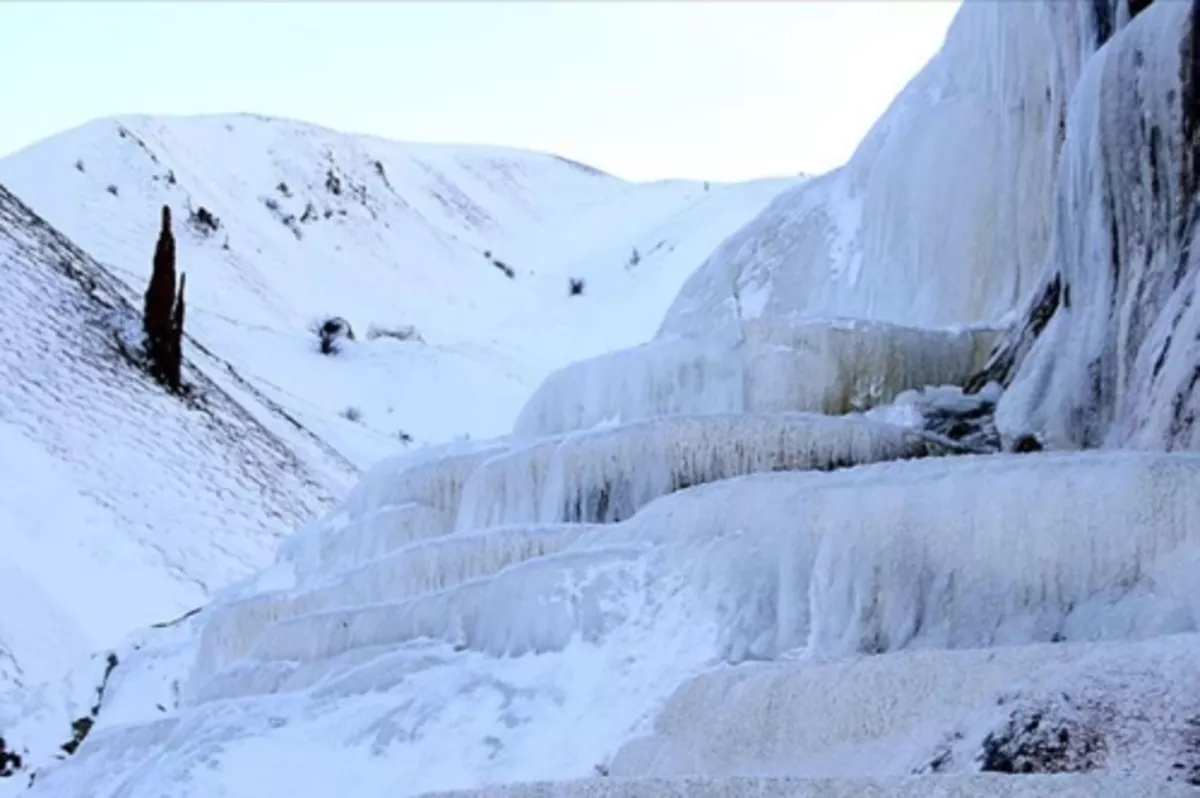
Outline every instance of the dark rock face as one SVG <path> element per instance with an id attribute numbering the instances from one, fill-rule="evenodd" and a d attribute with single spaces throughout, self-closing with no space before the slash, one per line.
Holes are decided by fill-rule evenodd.
<path id="1" fill-rule="evenodd" d="M 354 341 L 355 337 L 353 330 L 349 322 L 341 317 L 330 317 L 316 325 L 314 331 L 319 340 L 319 349 L 322 354 L 329 355 L 337 354 L 340 350 L 340 342 L 344 339 Z"/>
<path id="2" fill-rule="evenodd" d="M 1024 435 L 1017 438 L 1013 443 L 1012 450 L 1017 453 L 1031 453 L 1043 450 L 1042 444 L 1033 435 Z"/>
<path id="3" fill-rule="evenodd" d="M 1086 772 L 1098 769 L 1103 765 L 1105 756 L 1105 740 L 1097 730 L 1074 718 L 1047 718 L 1043 712 L 1035 709 L 1020 708 L 1012 713 L 1002 728 L 988 735 L 983 741 L 981 753 L 981 771 L 1013 774 Z"/>
<path id="4" fill-rule="evenodd" d="M 976 394 L 991 381 L 1007 387 L 1011 382 L 1016 365 L 1023 359 L 1061 305 L 1069 308 L 1069 287 L 1064 291 L 1060 274 L 1055 274 L 1036 292 L 1022 315 L 1022 322 L 1007 335 L 1002 337 L 994 347 L 983 370 L 972 376 L 963 388 L 966 394 Z"/>

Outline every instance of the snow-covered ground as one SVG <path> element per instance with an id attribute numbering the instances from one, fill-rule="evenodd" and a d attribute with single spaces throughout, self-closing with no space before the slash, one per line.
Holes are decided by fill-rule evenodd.
<path id="1" fill-rule="evenodd" d="M 400 157 L 375 170 L 355 139 L 330 162 L 319 144 L 280 194 L 318 209 L 317 227 L 239 228 L 252 249 L 203 261 L 222 277 L 197 298 L 213 315 L 224 301 L 301 350 L 312 297 L 365 309 L 350 320 L 410 324 L 458 354 L 500 352 L 549 376 L 490 433 L 381 459 L 329 513 L 287 538 L 270 567 L 220 592 L 194 615 L 139 633 L 52 683 L 8 694 L 1 736 L 22 759 L 0 792 L 131 798 L 226 798 L 345 794 L 367 798 L 459 790 L 495 796 L 1186 795 L 1200 793 L 1200 459 L 1191 434 L 1195 366 L 1193 208 L 1200 199 L 1200 44 L 1191 4 L 1048 0 L 1044 3 L 966 2 L 940 52 L 888 110 L 844 168 L 783 192 L 728 239 L 718 234 L 698 270 L 651 269 L 647 246 L 631 271 L 611 260 L 635 245 L 583 236 L 629 209 L 630 229 L 671 228 L 697 209 L 661 210 L 660 198 L 703 187 L 644 186 L 645 208 L 608 178 L 535 156 L 487 153 L 489 186 L 519 199 L 485 213 L 514 237 L 484 237 L 477 209 L 452 225 L 413 195 L 389 205 L 388 221 L 409 220 L 413 252 L 440 247 L 458 279 L 435 288 L 428 272 L 364 256 L 371 279 L 298 258 L 288 278 L 284 258 L 340 217 L 363 250 L 377 251 L 379 207 L 352 188 L 323 220 L 329 169 L 345 188 L 402 172 Z M 125 120 L 84 129 L 157 154 L 199 130 L 187 153 L 246 123 L 269 141 L 313 141 L 277 122 Z M 243 359 L 251 383 L 356 459 L 372 455 L 319 426 L 334 400 L 305 414 L 295 362 L 278 355 L 277 373 Z M 116 242 L 152 237 L 154 194 L 138 235 L 60 214 L 105 261 L 119 260 Z M 514 188 L 532 173 L 578 201 L 568 223 Z M 473 327 L 413 300 L 399 317 L 385 313 L 405 281 L 472 318 Z M 369 374 L 379 353 L 364 342 L 320 363 Z M 235 326 L 208 320 L 194 334 L 232 362 Z M 561 296 L 565 277 L 585 274 L 594 306 Z M 205 194 L 221 214 L 262 190 Z M 207 178 L 198 169 L 155 191 L 197 191 Z M 518 272 L 512 280 L 484 259 L 485 248 Z M 37 194 L 14 160 L 0 168 Z M 258 248 L 279 259 L 259 269 Z"/>

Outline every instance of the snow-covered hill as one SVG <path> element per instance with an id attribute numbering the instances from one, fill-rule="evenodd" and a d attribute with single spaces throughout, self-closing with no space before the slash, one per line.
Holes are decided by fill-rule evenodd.
<path id="1" fill-rule="evenodd" d="M 175 625 L 142 633 L 58 685 L 22 694 L 23 713 L 4 733 L 23 765 L 6 784 L 15 793 L 36 769 L 31 795 L 170 798 L 351 794 L 368 798 L 457 789 L 488 795 L 847 795 L 1180 796 L 1200 789 L 1200 464 L 1191 435 L 1196 333 L 1190 310 L 1199 275 L 1191 251 L 1200 199 L 1200 4 L 1047 0 L 1043 3 L 965 3 L 940 53 L 893 104 L 845 168 L 786 192 L 714 252 L 682 288 L 650 342 L 574 363 L 544 380 L 503 438 L 438 446 L 380 461 L 330 514 L 287 539 L 273 565 Z M 39 769 L 72 734 L 86 738 L 66 764 Z M 97 709 L 82 734 L 62 720 L 92 701 Z"/>
<path id="2" fill-rule="evenodd" d="M 184 224 L 178 239 L 180 268 L 189 273 L 189 333 L 236 367 L 241 375 L 362 467 L 403 448 L 399 436 L 415 444 L 505 433 L 528 393 L 548 372 L 578 358 L 637 343 L 649 335 L 685 277 L 718 244 L 797 178 L 728 185 L 677 181 L 634 185 L 562 158 L 501 148 L 407 145 L 279 119 L 242 115 L 184 118 L 131 117 L 93 122 L 0 160 L 0 181 L 138 292 L 144 287 L 161 205 L 170 204 Z M 358 337 L 338 358 L 317 357 L 311 323 L 331 316 L 347 318 Z M 421 339 L 367 338 L 370 327 L 415 331 Z M 583 295 L 569 296 L 570 279 L 584 280 Z"/>
<path id="3" fill-rule="evenodd" d="M 137 627 L 164 620 L 205 603 L 213 590 L 261 568 L 285 533 L 323 510 L 344 489 L 354 469 L 230 382 L 224 388 L 205 377 L 199 362 L 218 374 L 223 364 L 195 351 L 187 368 L 198 398 L 190 406 L 168 396 L 123 358 L 116 341 L 126 325 L 140 323 L 107 273 L 0 186 L 0 315 L 4 319 L 0 342 L 0 523 L 4 552 L 0 580 L 0 682 L 21 684 L 62 675 L 71 665 Z M 254 406 L 263 423 L 246 409 Z"/>

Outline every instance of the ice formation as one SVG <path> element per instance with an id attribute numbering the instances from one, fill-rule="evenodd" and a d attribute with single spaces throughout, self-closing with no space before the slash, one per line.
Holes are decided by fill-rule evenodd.
<path id="1" fill-rule="evenodd" d="M 1200 548 L 1200 457 L 1091 453 L 1079 456 L 1049 454 L 1033 458 L 1014 455 L 957 460 L 953 472 L 923 466 L 862 470 L 863 478 L 848 481 L 849 490 L 825 489 L 806 509 L 809 522 L 837 533 L 823 536 L 810 587 L 813 623 L 807 649 L 815 656 L 876 653 L 917 645 L 943 648 L 980 647 L 1027 641 L 1124 639 L 1197 630 L 1200 615 L 1191 591 L 1192 578 L 1163 571 L 1175 558 Z M 972 481 L 988 486 L 986 492 L 966 488 Z"/>
<path id="2" fill-rule="evenodd" d="M 1200 446 L 1200 434 L 1195 427 L 1199 315 L 1194 301 L 1199 270 L 1191 245 L 1197 233 L 1195 208 L 1200 177 L 1200 107 L 1200 50 L 1191 3 L 1158 2 L 1145 9 L 1089 60 L 1072 99 L 1061 174 L 1056 193 L 1056 227 L 1043 282 L 1056 288 L 1047 323 L 1031 344 L 999 409 L 1001 431 L 1011 437 L 1032 432 L 1059 449 L 1109 445 L 1161 449 L 1194 449 Z"/>
<path id="3" fill-rule="evenodd" d="M 709 257 L 684 288 L 652 343 L 572 366 L 549 378 L 523 411 L 511 438 L 389 461 L 373 470 L 340 508 L 290 539 L 273 567 L 198 614 L 191 637 L 138 651 L 129 674 L 149 660 L 187 664 L 178 693 L 160 719 L 117 682 L 108 700 L 126 712 L 98 725 L 70 763 L 40 775 L 33 794 L 141 798 L 252 794 L 250 774 L 270 773 L 272 794 L 414 795 L 445 788 L 497 795 L 1189 795 L 1200 604 L 1200 456 L 1166 451 L 1093 451 L 950 457 L 921 426 L 936 412 L 986 413 L 996 404 L 1006 436 L 1033 432 L 1049 446 L 1190 449 L 1189 393 L 1175 390 L 1192 365 L 1188 250 L 1193 183 L 1190 4 L 1105 2 L 965 3 L 940 53 L 901 95 L 844 168 L 786 194 Z M 993 325 L 1009 325 L 984 366 Z M 974 372 L 975 400 L 953 389 Z M 1020 778 L 967 770 L 1036 771 Z M 301 755 L 322 765 L 294 772 Z"/>
<path id="4" fill-rule="evenodd" d="M 936 734 L 1013 685 L 1013 673 L 1050 669 L 1083 656 L 1089 645 L 1044 645 L 1004 647 L 993 652 L 924 650 L 862 659 L 849 668 L 840 663 L 798 665 L 794 662 L 755 663 L 732 669 L 715 670 L 682 684 L 658 714 L 652 734 L 629 741 L 616 755 L 608 768 L 614 776 L 678 776 L 696 773 L 730 775 L 772 766 L 795 771 L 820 771 L 822 762 L 846 747 L 873 741 L 919 736 L 923 729 L 939 730 L 925 744 L 928 751 L 941 739 Z M 896 744 L 864 771 L 881 773 L 901 759 L 907 765 L 912 747 Z M 837 718 L 834 723 L 808 723 L 805 719 L 819 717 Z"/>
<path id="5" fill-rule="evenodd" d="M 206 744 L 171 755 L 171 771 L 198 775 L 214 757 L 231 768 L 243 734 L 283 747 L 333 724 L 352 729 L 337 760 L 368 769 L 397 766 L 391 758 L 370 765 L 356 759 L 356 740 L 399 724 L 408 743 L 384 743 L 392 758 L 436 751 L 451 758 L 411 783 L 411 791 L 465 785 L 460 774 L 499 780 L 535 773 L 579 775 L 648 718 L 643 713 L 683 683 L 659 726 L 670 731 L 673 706 L 722 672 L 686 682 L 716 665 L 804 652 L 782 682 L 706 704 L 740 725 L 759 717 L 760 736 L 746 741 L 750 754 L 723 753 L 732 774 L 771 763 L 757 758 L 782 727 L 763 721 L 756 700 L 800 710 L 786 679 L 809 679 L 841 726 L 824 723 L 803 732 L 802 753 L 837 776 L 848 774 L 835 752 L 933 723 L 921 749 L 900 749 L 880 775 L 896 774 L 938 743 L 937 734 L 979 705 L 1025 662 L 1047 666 L 1075 657 L 1091 641 L 1197 629 L 1188 563 L 1200 558 L 1195 502 L 1200 460 L 1176 454 L 1097 453 L 915 460 L 874 464 L 841 470 L 756 474 L 704 484 L 657 498 L 623 523 L 540 527 L 499 526 L 420 539 L 355 571 L 297 579 L 295 585 L 209 607 L 175 716 L 183 727 L 143 726 L 136 741 L 127 727 L 102 725 L 69 767 L 46 775 L 46 790 L 76 774 L 117 767 L 113 755 L 152 757 L 185 727 L 188 740 L 233 738 L 214 750 Z M 582 712 L 602 737 L 562 755 L 563 771 L 529 771 L 533 745 Z M 650 753 L 625 750 L 610 765 L 613 774 L 646 775 L 688 767 L 682 753 Z M 818 661 L 864 648 L 886 652 L 858 665 Z M 941 648 L 1008 643 L 1012 650 L 954 655 Z M 509 697 L 494 705 L 467 697 L 479 689 Z M 736 729 L 721 737 L 712 726 L 711 745 L 742 738 Z M 972 664 L 957 681 L 937 676 L 955 671 L 957 661 Z M 856 679 L 860 693 L 821 687 Z M 154 795 L 158 776 L 148 774 L 137 789 Z M 1067 642 L 1028 649 L 1015 645 L 1035 640 Z M 734 682 L 757 678 L 751 670 L 729 672 Z M 267 720 L 279 711 L 290 720 L 276 730 Z M 875 684 L 884 710 L 865 697 Z M 909 710 L 897 707 L 896 691 L 910 697 Z M 684 738 L 671 744 L 704 755 Z M 320 524 L 300 536 L 320 539 Z"/>
<path id="6" fill-rule="evenodd" d="M 550 375 L 522 410 L 514 428 L 518 435 L 541 436 L 588 428 L 616 420 L 624 422 L 671 415 L 805 411 L 834 415 L 863 410 L 889 402 L 902 391 L 927 385 L 959 384 L 982 366 L 995 333 L 989 328 L 934 330 L 855 320 L 832 323 L 823 321 L 788 324 L 746 321 L 707 331 L 703 336 L 661 338 L 634 349 L 609 354 L 574 364 Z"/>
<path id="7" fill-rule="evenodd" d="M 468 483 L 457 529 L 471 529 L 497 523 L 614 522 L 627 519 L 650 500 L 686 487 L 741 475 L 771 471 L 826 470 L 882 460 L 924 456 L 932 447 L 923 437 L 907 429 L 856 417 L 835 418 L 814 414 L 792 413 L 768 415 L 732 415 L 676 416 L 569 434 L 501 455 L 483 464 Z"/>
<path id="8" fill-rule="evenodd" d="M 1048 240 L 1063 107 L 1070 90 L 1058 52 L 1063 39 L 1051 23 L 1053 18 L 1071 14 L 1088 17 L 1085 3 L 1022 3 L 966 2 L 953 22 L 942 49 L 908 85 L 841 169 L 778 196 L 764 212 L 721 245 L 685 284 L 663 322 L 659 335 L 699 335 L 721 323 L 754 318 L 783 324 L 799 318 L 852 317 L 926 326 L 994 321 L 1004 318 L 1032 287 L 1040 273 Z"/>

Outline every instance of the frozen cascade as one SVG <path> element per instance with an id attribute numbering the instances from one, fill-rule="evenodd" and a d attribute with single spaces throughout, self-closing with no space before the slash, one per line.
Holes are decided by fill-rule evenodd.
<path id="1" fill-rule="evenodd" d="M 507 523 L 614 522 L 627 519 L 650 500 L 689 486 L 751 473 L 792 470 L 826 470 L 877 461 L 926 456 L 934 446 L 912 430 L 857 417 L 837 418 L 813 414 L 792 413 L 772 415 L 733 415 L 677 416 L 573 433 L 510 451 L 482 464 L 467 483 L 457 525 L 459 531 Z"/>
<path id="2" fill-rule="evenodd" d="M 560 552 L 581 536 L 596 528 L 587 524 L 514 524 L 455 534 L 409 546 L 343 574 L 337 582 L 317 588 L 310 594 L 313 606 L 364 605 L 400 599 L 445 589 L 477 578 L 494 574 L 513 564 Z"/>
<path id="3" fill-rule="evenodd" d="M 978 753 L 988 747 L 983 739 L 1003 740 L 1005 726 L 1014 719 L 1030 733 L 1056 735 L 1064 728 L 1080 750 L 1097 741 L 1088 734 L 1105 734 L 1103 750 L 1118 774 L 1150 770 L 1128 765 L 1128 757 L 1137 757 L 1161 775 L 1197 776 L 1200 757 L 1190 749 L 1188 718 L 1196 713 L 1195 690 L 1200 634 L 1166 636 L 1132 645 L 1108 643 L 1040 644 L 985 649 L 908 651 L 824 664 L 788 662 L 759 663 L 707 673 L 682 684 L 659 714 L 652 733 L 629 741 L 614 758 L 609 769 L 614 777 L 677 776 L 701 772 L 716 776 L 765 771 L 810 775 L 838 774 L 838 754 L 853 746 L 870 746 L 871 756 L 860 761 L 858 775 L 976 771 L 987 763 Z M 1045 723 L 1028 723 L 1036 710 L 1044 710 Z M 1062 756 L 1051 746 L 1040 748 L 1040 756 Z M 836 723 L 810 724 L 813 717 L 837 718 Z M 1068 716 L 1066 723 L 1048 721 L 1055 714 Z M 1039 749 L 1030 745 L 1025 754 L 1039 755 Z"/>
<path id="4" fill-rule="evenodd" d="M 776 471 L 827 470 L 883 460 L 922 457 L 929 453 L 930 445 L 922 436 L 904 428 L 853 417 L 838 418 L 801 413 L 770 416 L 730 416 L 672 417 L 568 436 L 557 450 L 547 474 L 541 521 L 613 522 L 628 518 L 652 499 L 694 485 L 747 474 Z"/>
<path id="5" fill-rule="evenodd" d="M 193 683 L 200 685 L 228 664 L 250 657 L 259 662 L 298 659 L 290 647 L 313 641 L 321 648 L 303 658 L 331 657 L 345 651 L 428 636 L 443 638 L 467 647 L 503 652 L 516 648 L 559 649 L 588 624 L 600 632 L 622 621 L 619 605 L 634 578 L 647 581 L 636 589 L 678 591 L 682 583 L 706 594 L 707 606 L 722 617 L 718 649 L 722 658 L 734 661 L 776 654 L 776 605 L 780 603 L 777 574 L 782 544 L 798 527 L 788 508 L 796 506 L 798 493 L 810 489 L 807 474 L 777 473 L 718 482 L 662 497 L 626 523 L 605 525 L 577 524 L 499 527 L 422 541 L 342 577 L 342 582 L 273 592 L 214 608 L 202 634 Z M 783 602 L 801 640 L 808 629 L 803 590 Z M 574 591 L 552 612 L 562 584 Z M 440 618 L 445 625 L 441 630 L 428 626 Z M 633 562 L 632 555 L 646 555 L 645 562 Z M 759 543 L 744 547 L 747 537 Z"/>
<path id="6" fill-rule="evenodd" d="M 336 512 L 288 540 L 274 568 L 202 611 L 188 640 L 129 653 L 94 730 L 71 761 L 40 774 L 32 794 L 135 798 L 239 798 L 260 793 L 246 774 L 270 773 L 271 795 L 347 793 L 368 798 L 488 785 L 489 794 L 732 795 L 745 788 L 767 795 L 1176 795 L 1192 788 L 1168 781 L 1162 767 L 1189 767 L 1103 727 L 1104 743 L 1133 782 L 1095 775 L 1015 778 L 963 773 L 896 781 L 916 770 L 971 770 L 973 758 L 1032 712 L 1072 721 L 1067 694 L 1143 689 L 1177 697 L 1193 684 L 1199 609 L 1194 588 L 1200 552 L 1200 457 L 1175 453 L 1102 452 L 930 458 L 928 437 L 863 418 L 807 415 L 865 410 L 927 383 L 959 383 L 979 368 L 999 322 L 1032 331 L 1027 305 L 1059 279 L 1050 321 L 1014 349 L 1007 333 L 994 352 L 1014 351 L 1015 381 L 1001 400 L 1008 431 L 1064 438 L 1090 427 L 1086 411 L 1052 419 L 1050 404 L 1071 393 L 1096 351 L 1132 386 L 1147 363 L 1109 351 L 1110 329 L 1154 331 L 1168 282 L 1093 274 L 1097 220 L 1116 220 L 1120 246 L 1138 246 L 1134 190 L 1116 200 L 1118 144 L 1101 134 L 1136 108 L 1181 107 L 1188 92 L 1131 100 L 1185 53 L 1150 50 L 1190 29 L 1181 7 L 1159 1 L 1135 16 L 1124 1 L 1003 4 L 966 2 L 941 50 L 877 124 L 846 167 L 785 195 L 715 252 L 684 287 L 653 343 L 569 367 L 548 379 L 524 410 L 511 440 L 451 446 L 380 464 Z M 1193 157 L 1175 138 L 1148 129 L 1130 151 Z M 161 684 L 183 683 L 164 712 L 139 704 L 138 680 Z M 1175 336 L 1160 370 L 1172 379 L 1184 374 L 1192 334 Z M 496 782 L 585 777 L 600 763 L 622 778 L 554 785 L 495 786 Z M 1162 707 L 1131 692 L 1113 697 L 1114 718 L 1135 706 Z M 1113 404 L 1116 420 L 1155 394 L 1130 391 Z M 1142 436 L 1109 440 L 1168 449 L 1141 425 Z M 1091 312 L 1113 296 L 1120 310 L 1102 323 Z M 1125 669 L 1104 665 L 1119 640 Z M 1181 719 L 1147 715 L 1155 726 L 1182 728 Z M 1176 693 L 1151 678 L 1161 663 Z M 654 781 L 706 768 L 702 779 Z M 865 771 L 893 779 L 865 789 Z"/>
<path id="7" fill-rule="evenodd" d="M 1080 771 L 1102 766 L 1110 774 L 1157 774 L 1161 782 L 1178 781 L 1200 789 L 1200 751 L 1196 745 L 1200 718 L 1200 635 L 1190 634 L 1158 638 L 1119 648 L 1105 645 L 1059 668 L 1049 669 L 1004 693 L 1002 702 L 977 707 L 944 732 L 939 744 L 925 755 L 924 770 L 951 773 L 1008 768 L 1019 771 L 1028 767 Z"/>
<path id="8" fill-rule="evenodd" d="M 511 443 L 506 441 L 458 442 L 429 448 L 410 455 L 402 455 L 384 460 L 368 471 L 350 493 L 335 516 L 358 517 L 382 507 L 418 503 L 450 513 L 456 512 L 460 503 L 463 486 L 469 476 L 482 462 L 510 448 Z"/>
<path id="9" fill-rule="evenodd" d="M 515 434 L 534 437 L 590 428 L 616 419 L 625 422 L 672 415 L 744 413 L 749 414 L 801 411 L 838 415 L 887 403 L 902 391 L 930 384 L 960 384 L 983 365 L 996 333 L 991 329 L 928 330 L 882 323 L 850 320 L 778 324 L 751 320 L 706 332 L 702 337 L 662 338 L 632 349 L 608 354 L 571 365 L 550 375 L 528 401 L 515 424 Z"/>
<path id="10" fill-rule="evenodd" d="M 1193 245 L 1199 230 L 1195 211 L 1200 183 L 1200 41 L 1191 3 L 1157 2 L 1138 15 L 1090 61 L 1073 98 L 1058 192 L 1056 231 L 1046 269 L 1047 300 L 1026 312 L 1050 317 L 1039 326 L 1026 324 L 1016 332 L 1027 340 L 1009 342 L 1007 348 L 1027 351 L 999 408 L 997 422 L 1007 439 L 1030 433 L 1056 448 L 1115 446 L 1158 449 L 1197 449 L 1200 445 L 1196 339 L 1200 326 L 1200 306 L 1194 300 L 1200 269 Z"/>
<path id="11" fill-rule="evenodd" d="M 358 606 L 351 597 L 338 607 L 267 624 L 245 655 L 208 658 L 226 664 L 192 673 L 181 712 L 196 739 L 223 740 L 171 756 L 196 779 L 213 756 L 227 761 L 245 746 L 263 756 L 265 742 L 229 742 L 231 731 L 282 746 L 315 723 L 349 724 L 344 767 L 372 767 L 349 753 L 369 729 L 420 723 L 421 732 L 376 765 L 383 768 L 435 750 L 467 758 L 430 773 L 480 772 L 477 778 L 502 778 L 527 758 L 549 729 L 583 712 L 599 723 L 602 737 L 564 754 L 560 776 L 583 772 L 623 735 L 650 718 L 641 714 L 680 684 L 722 662 L 775 657 L 811 639 L 823 658 L 884 639 L 892 650 L 908 647 L 1058 639 L 1084 641 L 1195 628 L 1196 609 L 1185 571 L 1170 571 L 1200 549 L 1194 496 L 1200 495 L 1200 457 L 1127 453 L 931 459 L 869 465 L 840 471 L 759 474 L 714 482 L 661 497 L 624 523 L 587 527 L 565 549 L 399 602 Z M 492 710 L 459 692 L 484 689 L 504 692 L 528 707 L 514 724 L 507 701 Z M 97 767 L 117 751 L 102 734 L 79 754 L 80 767 Z M 289 724 L 276 730 L 264 721 L 281 701 L 298 703 Z M 485 537 L 503 530 L 485 530 L 414 542 L 413 549 L 448 545 L 457 537 Z M 907 566 L 928 575 L 909 592 L 894 574 Z M 1060 621 L 1018 632 L 1027 617 L 1040 613 Z M 456 784 L 433 777 L 410 785 L 413 791 Z M 876 619 L 858 596 L 877 595 L 883 616 Z M 888 545 L 889 519 L 899 519 L 900 542 Z M 1003 581 L 1017 579 L 1017 601 L 1000 592 Z M 948 543 L 965 534 L 969 541 L 958 554 Z M 637 703 L 617 700 L 636 686 Z M 476 759 L 499 743 L 501 756 Z M 1115 617 L 1120 622 L 1105 628 L 1094 620 Z M 465 722 L 479 736 L 463 738 Z M 1097 494 L 1080 487 L 1100 483 Z"/>
<path id="12" fill-rule="evenodd" d="M 797 762 L 797 751 L 812 760 L 846 745 L 915 734 L 926 727 L 942 730 L 1012 685 L 1014 672 L 1031 673 L 1077 659 L 1096 646 L 1085 643 L 1007 647 L 985 652 L 974 650 L 920 650 L 820 664 L 785 662 L 758 663 L 710 672 L 683 683 L 657 716 L 653 733 L 630 741 L 615 756 L 609 768 L 614 776 L 672 776 L 703 772 L 719 775 L 743 773 L 756 768 L 776 766 L 789 772 L 799 772 L 807 762 Z M 838 718 L 835 724 L 805 723 L 811 717 Z M 901 746 L 895 746 L 891 760 L 911 754 Z M 881 771 L 894 763 L 876 759 Z"/>
<path id="13" fill-rule="evenodd" d="M 485 461 L 472 473 L 463 488 L 463 495 L 455 525 L 455 531 L 464 531 L 509 523 L 527 522 L 542 517 L 541 505 L 547 472 L 563 440 L 560 436 L 545 439 L 509 450 Z"/>
<path id="14" fill-rule="evenodd" d="M 446 534 L 450 531 L 453 517 L 449 512 L 415 503 L 383 507 L 347 525 L 332 535 L 325 536 L 319 541 L 318 564 L 312 573 L 336 574 L 371 562 L 417 540 Z"/>
<path id="15" fill-rule="evenodd" d="M 489 458 L 508 449 L 511 444 L 501 441 L 457 442 L 387 459 L 377 464 L 363 476 L 340 506 L 318 523 L 312 524 L 286 540 L 280 549 L 280 559 L 290 562 L 302 573 L 317 574 L 332 563 L 336 567 L 352 567 L 408 541 L 448 533 L 453 527 L 453 519 L 461 501 L 463 487 L 472 471 Z"/>

